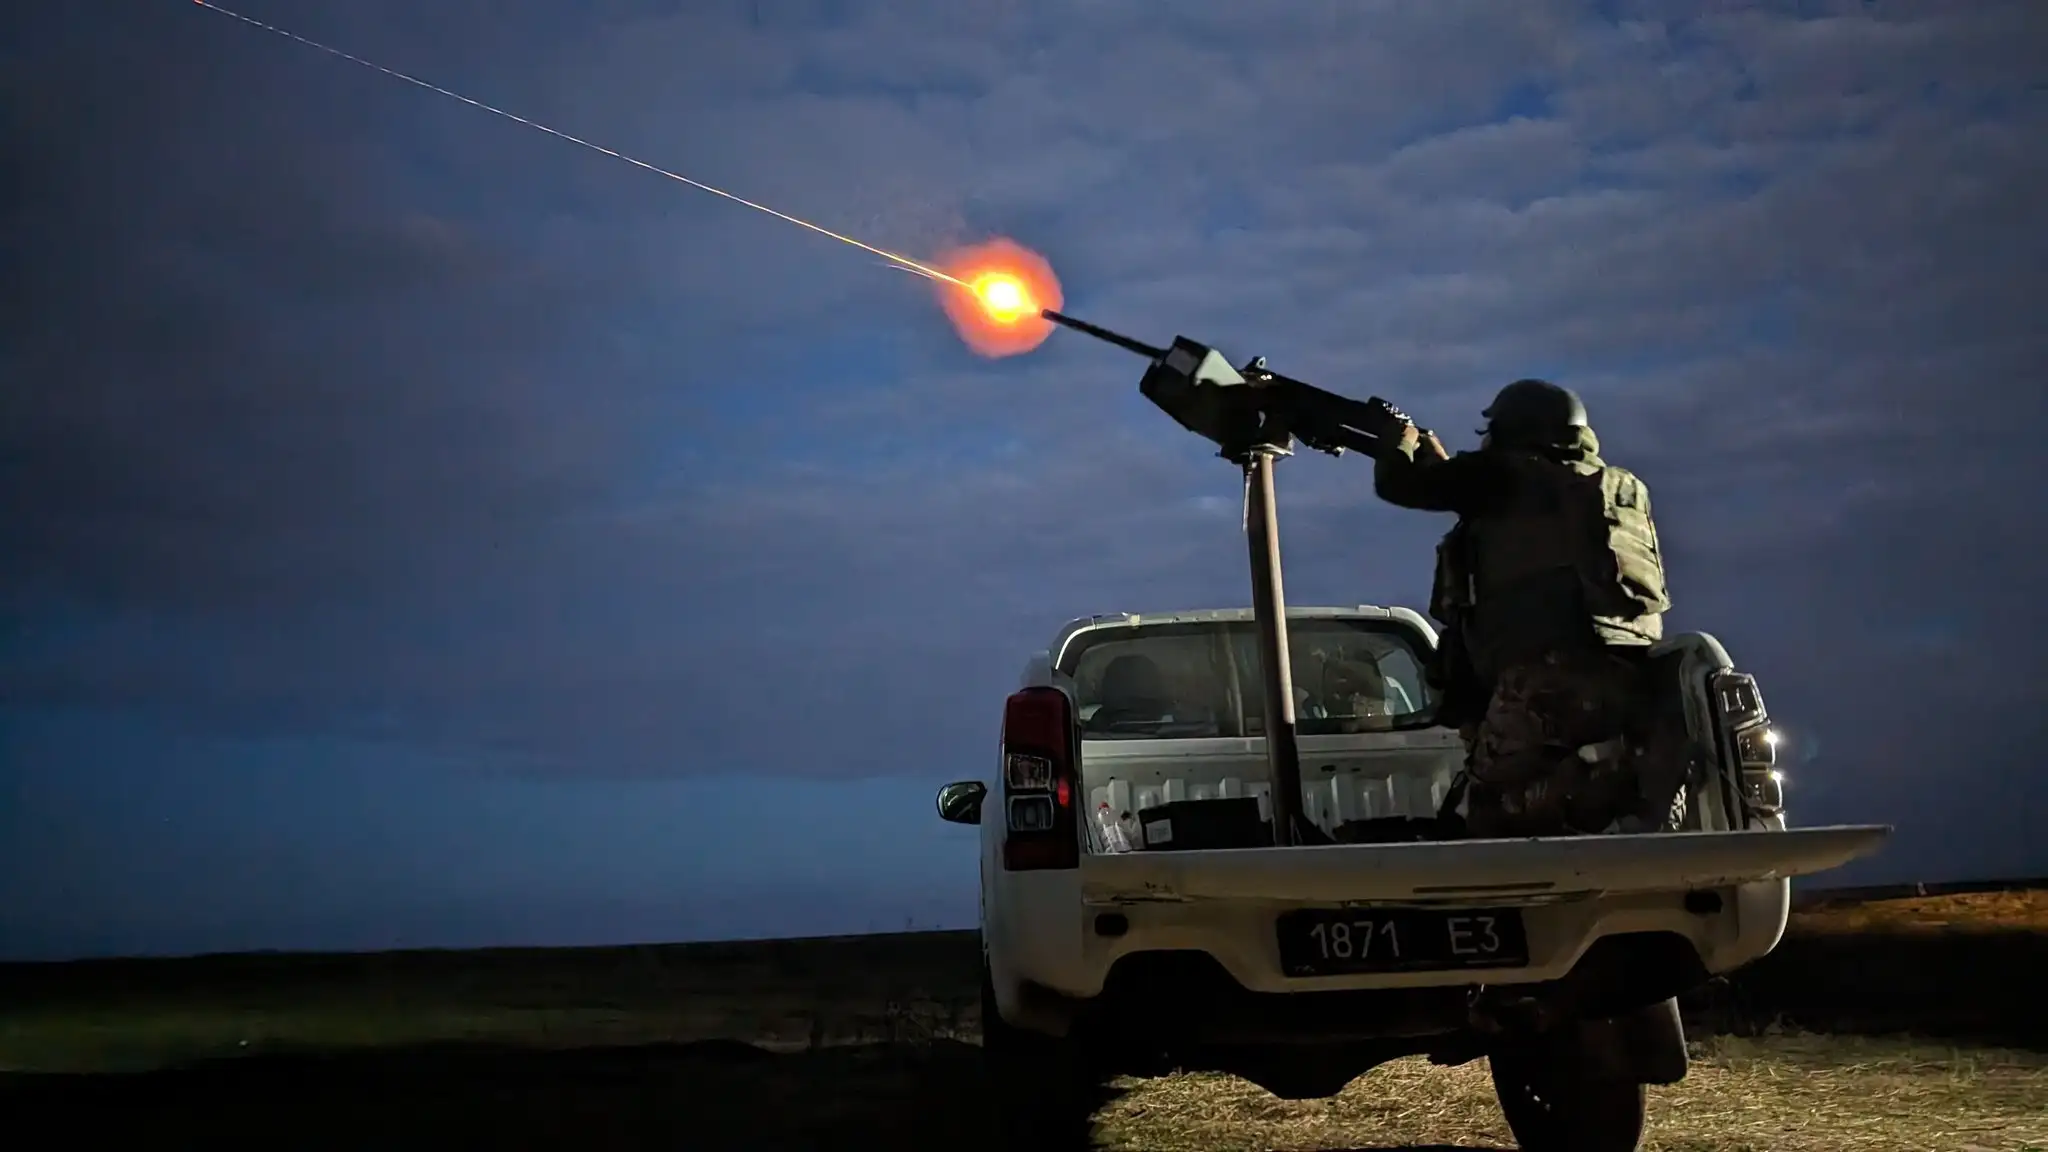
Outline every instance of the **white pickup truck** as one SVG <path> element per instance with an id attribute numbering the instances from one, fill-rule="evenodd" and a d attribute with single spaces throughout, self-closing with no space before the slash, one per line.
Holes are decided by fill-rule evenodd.
<path id="1" fill-rule="evenodd" d="M 1438 816 L 1463 758 L 1457 733 L 1436 725 L 1423 667 L 1437 639 L 1431 624 L 1409 608 L 1289 608 L 1304 815 L 1329 843 L 1273 847 L 1255 625 L 1248 609 L 1089 617 L 1071 622 L 1028 665 L 1006 708 L 994 779 L 946 784 L 937 797 L 943 819 L 980 826 L 984 1046 L 1000 1134 L 1017 1147 L 1050 1148 L 1084 1138 L 1098 1085 L 1110 1077 L 1208 1068 L 1237 1074 L 1284 1098 L 1328 1097 L 1380 1062 L 1423 1053 L 1448 1066 L 1487 1056 L 1506 1120 L 1528 1152 L 1632 1152 L 1641 1141 L 1646 1084 L 1676 1083 L 1688 1068 L 1675 996 L 1772 951 L 1787 924 L 1790 877 L 1832 868 L 1876 851 L 1890 831 L 1877 825 L 1786 830 L 1770 722 L 1753 678 L 1735 670 L 1722 645 L 1703 633 L 1674 636 L 1655 649 L 1654 676 L 1690 747 L 1691 771 L 1666 832 L 1508 840 L 1452 839 Z"/>

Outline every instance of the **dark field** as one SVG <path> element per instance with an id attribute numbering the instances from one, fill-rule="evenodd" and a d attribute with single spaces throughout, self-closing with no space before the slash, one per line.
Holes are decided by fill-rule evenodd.
<path id="1" fill-rule="evenodd" d="M 0 967 L 0 1100 L 12 1133 L 47 1132 L 21 1148 L 113 1136 L 164 1148 L 214 1146 L 248 1137 L 282 1148 L 973 1148 L 983 1145 L 978 1061 L 977 944 L 972 932 L 604 949 L 205 958 Z M 2048 891 L 1851 902 L 1801 913 L 1777 953 L 1688 1004 L 1699 1063 L 1685 1084 L 1654 1091 L 1650 1149 L 2048 1149 Z M 1104 1146 L 1129 1149 L 1510 1147 L 1481 1063 L 1444 1071 L 1409 1059 L 1375 1070 L 1331 1101 L 1282 1102 L 1239 1080 L 1202 1075 L 1122 1082 L 1108 1092 L 1098 1122 Z"/>

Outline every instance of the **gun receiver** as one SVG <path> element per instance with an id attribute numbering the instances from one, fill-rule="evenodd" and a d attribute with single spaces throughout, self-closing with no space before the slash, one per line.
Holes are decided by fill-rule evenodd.
<path id="1" fill-rule="evenodd" d="M 1310 448 L 1338 457 L 1347 450 L 1373 455 L 1383 440 L 1398 438 L 1411 419 L 1397 407 L 1376 396 L 1361 402 L 1270 371 L 1263 356 L 1254 358 L 1242 369 L 1233 368 L 1217 350 L 1180 336 L 1167 348 L 1158 348 L 1048 309 L 1045 319 L 1146 357 L 1152 361 L 1140 383 L 1141 393 L 1187 429 L 1216 443 L 1224 456 L 1236 460 L 1255 448 L 1269 447 L 1285 452 L 1295 438 Z"/>
<path id="2" fill-rule="evenodd" d="M 1264 357 L 1256 357 L 1242 370 L 1248 384 L 1275 392 L 1269 406 L 1278 411 L 1281 424 L 1308 447 L 1338 457 L 1348 450 L 1374 455 L 1383 440 L 1398 440 L 1411 419 L 1393 404 L 1375 395 L 1361 402 L 1267 370 Z"/>

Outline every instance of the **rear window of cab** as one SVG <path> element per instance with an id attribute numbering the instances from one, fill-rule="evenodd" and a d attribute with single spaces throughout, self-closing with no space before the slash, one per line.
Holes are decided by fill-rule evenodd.
<path id="1" fill-rule="evenodd" d="M 1062 655 L 1063 668 L 1076 682 L 1082 737 L 1089 740 L 1255 737 L 1265 734 L 1256 624 L 1249 621 L 1177 622 L 1092 629 L 1075 636 Z M 1427 655 L 1417 632 L 1393 620 L 1306 618 L 1288 620 L 1298 732 L 1305 736 L 1427 727 L 1432 722 L 1436 704 L 1422 672 Z"/>

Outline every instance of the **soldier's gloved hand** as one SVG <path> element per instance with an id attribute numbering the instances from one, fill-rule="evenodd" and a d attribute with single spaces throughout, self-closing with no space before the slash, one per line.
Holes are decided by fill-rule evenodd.
<path id="1" fill-rule="evenodd" d="M 1432 432 L 1425 433 L 1412 422 L 1403 425 L 1400 442 L 1401 451 L 1412 458 L 1439 460 L 1447 459 L 1447 454 L 1436 435 Z"/>

